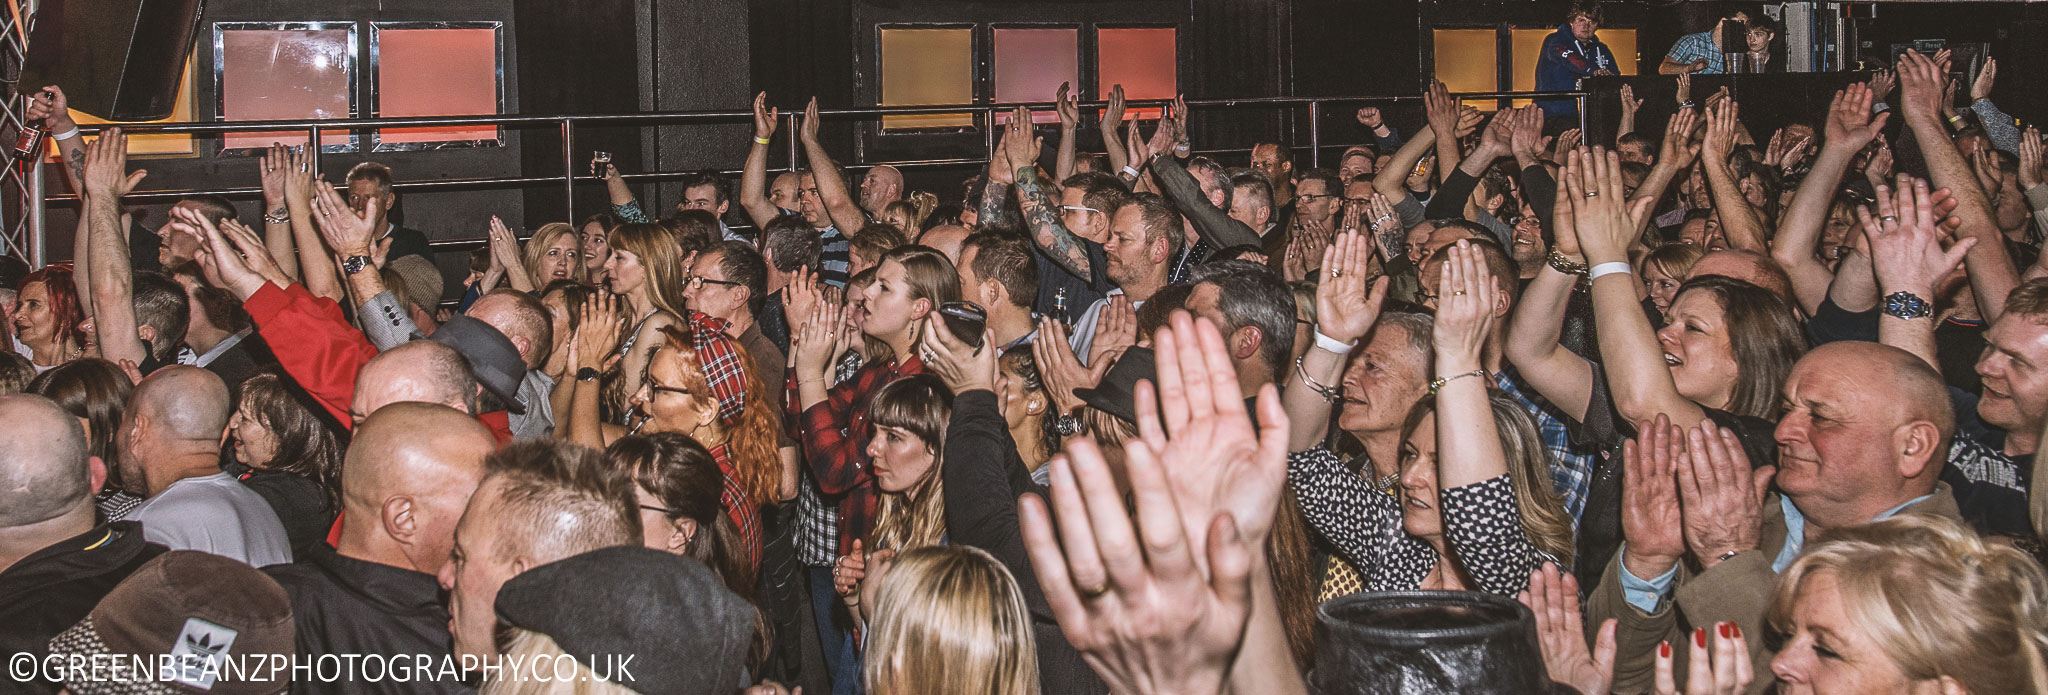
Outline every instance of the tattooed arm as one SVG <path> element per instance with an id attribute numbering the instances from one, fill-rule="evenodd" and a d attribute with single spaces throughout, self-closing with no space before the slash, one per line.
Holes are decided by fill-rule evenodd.
<path id="1" fill-rule="evenodd" d="M 1063 225 L 1059 218 L 1059 206 L 1052 202 L 1032 167 L 1017 169 L 1015 185 L 1024 217 L 1032 233 L 1032 240 L 1045 252 L 1046 256 L 1069 271 L 1081 277 L 1088 277 L 1090 272 L 1089 259 L 1081 240 Z"/>

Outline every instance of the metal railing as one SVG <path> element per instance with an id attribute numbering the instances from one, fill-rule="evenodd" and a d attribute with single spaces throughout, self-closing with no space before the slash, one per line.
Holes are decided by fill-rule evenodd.
<path id="1" fill-rule="evenodd" d="M 564 220 L 575 221 L 575 184 L 602 181 L 601 176 L 579 175 L 575 144 L 577 128 L 585 126 L 650 126 L 751 123 L 751 110 L 727 110 L 620 114 L 502 115 L 119 124 L 128 133 L 196 133 L 305 131 L 309 144 L 322 142 L 323 133 L 402 127 L 486 125 L 513 128 L 555 127 L 560 134 L 564 162 L 561 175 L 465 178 L 394 182 L 394 189 L 417 190 L 563 185 L 565 193 Z M 1294 149 L 1308 148 L 1311 166 L 1319 166 L 1322 149 L 1341 145 L 1324 143 L 1321 131 L 1322 110 L 1330 105 L 1420 102 L 1424 96 L 1280 97 L 1186 100 L 1188 107 L 1258 107 L 1307 110 L 1307 143 L 1292 145 Z M 819 109 L 821 118 L 871 118 L 902 115 L 973 114 L 976 128 L 983 133 L 987 152 L 994 150 L 999 115 L 1023 106 L 1034 111 L 1054 110 L 1053 102 Z M 76 194 L 45 195 L 39 161 L 20 184 L 25 212 L 28 231 L 32 238 L 32 265 L 41 266 L 45 248 L 44 209 L 49 202 L 77 202 Z M 1453 94 L 1461 101 L 1542 98 L 1569 98 L 1577 101 L 1583 130 L 1587 91 L 1521 91 Z M 261 194 L 260 187 L 139 191 L 126 196 L 127 200 L 158 201 L 203 194 L 243 197 Z M 856 168 L 886 165 L 902 168 L 984 165 L 986 157 L 965 158 L 855 162 L 845 164 Z M 787 143 L 787 164 L 770 171 L 787 171 L 803 168 L 796 136 L 800 112 L 782 113 Z M 485 238 L 445 239 L 431 244 L 438 251 L 465 250 L 483 245 Z M 678 178 L 698 170 L 648 172 L 621 176 L 628 181 L 657 181 Z M 1128 100 L 1127 109 L 1159 108 L 1171 103 L 1165 100 Z M 306 147 L 314 171 L 319 169 L 320 147 Z M 84 133 L 97 133 L 115 125 L 80 126 Z M 1080 102 L 1080 108 L 1102 109 L 1106 101 Z"/>

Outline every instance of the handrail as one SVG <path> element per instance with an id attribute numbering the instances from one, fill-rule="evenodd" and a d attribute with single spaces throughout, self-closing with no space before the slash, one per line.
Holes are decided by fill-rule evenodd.
<path id="1" fill-rule="evenodd" d="M 520 114 L 299 120 L 167 122 L 81 126 L 80 131 L 94 134 L 117 126 L 130 133 L 207 133 L 305 130 L 309 143 L 320 143 L 323 132 L 405 127 L 479 125 L 510 127 L 559 127 L 565 159 L 561 175 L 442 179 L 393 182 L 393 187 L 401 190 L 562 184 L 565 188 L 565 219 L 574 220 L 575 183 L 603 180 L 594 176 L 578 176 L 573 148 L 577 125 L 655 125 L 697 121 L 751 120 L 752 110 L 724 110 L 641 113 L 532 115 Z M 1229 106 L 1307 107 L 1310 116 L 1308 144 L 1312 166 L 1318 164 L 1323 144 L 1320 131 L 1323 104 L 1410 102 L 1424 100 L 1422 95 L 1360 96 L 1320 97 L 1263 97 L 1187 100 L 1188 107 Z M 986 129 L 985 136 L 992 140 L 997 114 L 1022 106 L 1035 111 L 1057 108 L 1054 102 L 1020 102 L 1012 103 L 900 106 L 819 109 L 820 117 L 946 114 L 967 112 L 977 116 L 975 129 Z M 1574 99 L 1579 102 L 1583 130 L 1586 90 L 1561 91 L 1502 91 L 1452 94 L 1458 100 L 1528 98 Z M 166 200 L 195 195 L 249 196 L 261 193 L 260 187 L 237 187 L 220 189 L 139 191 L 124 197 L 130 200 Z M 46 244 L 43 209 L 50 202 L 77 202 L 77 194 L 44 195 L 29 211 L 29 231 L 38 250 Z M 937 167 L 985 163 L 985 157 L 858 163 L 854 166 Z M 467 250 L 483 243 L 483 238 L 439 239 L 429 245 L 438 251 Z M 682 177 L 693 172 L 647 172 L 622 176 L 629 181 L 658 181 Z M 771 168 L 772 172 L 798 169 L 798 149 L 792 137 L 788 150 L 788 166 Z M 1154 108 L 1169 105 L 1169 100 L 1127 100 L 1126 108 Z M 793 134 L 800 110 L 780 113 Z M 322 153 L 314 146 L 306 150 L 316 170 Z M 1106 108 L 1107 101 L 1079 102 L 1083 108 Z M 38 185 L 23 193 L 33 200 L 43 187 Z M 39 166 L 31 177 L 38 184 L 41 178 Z"/>

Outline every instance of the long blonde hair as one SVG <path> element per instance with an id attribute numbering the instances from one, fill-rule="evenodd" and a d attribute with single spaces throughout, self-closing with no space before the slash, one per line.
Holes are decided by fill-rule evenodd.
<path id="1" fill-rule="evenodd" d="M 522 254 L 524 269 L 532 281 L 534 288 L 545 287 L 551 280 L 539 276 L 539 266 L 549 248 L 562 236 L 568 236 L 575 241 L 573 252 L 578 256 L 571 263 L 570 279 L 584 283 L 588 276 L 585 260 L 581 258 L 582 248 L 581 238 L 575 228 L 565 223 L 556 222 L 542 225 L 528 241 Z"/>
<path id="2" fill-rule="evenodd" d="M 875 428 L 888 427 L 906 430 L 921 440 L 933 456 L 933 462 L 923 477 L 902 492 L 881 492 L 874 526 L 869 535 L 869 549 L 893 548 L 899 551 L 938 544 L 946 529 L 942 470 L 946 426 L 951 414 L 952 395 L 937 376 L 921 374 L 902 378 L 884 385 L 869 401 L 869 419 Z"/>
<path id="3" fill-rule="evenodd" d="M 1905 514 L 1886 520 L 1830 531 L 1780 575 L 1767 619 L 1774 628 L 1789 631 L 1793 609 L 1808 577 L 1828 571 L 1839 586 L 1841 604 L 1851 623 L 1862 627 L 1907 678 L 1919 680 L 1950 678 L 1971 693 L 2048 693 L 2048 669 L 2044 669 L 2044 653 L 2048 653 L 2048 573 L 2022 550 L 1985 541 L 1957 521 L 1920 514 Z"/>
<path id="4" fill-rule="evenodd" d="M 1488 390 L 1489 404 L 1502 448 L 1509 479 L 1515 494 L 1518 517 L 1531 544 L 1537 549 L 1568 565 L 1572 562 L 1576 536 L 1569 517 L 1550 482 L 1550 472 L 1554 468 L 1533 419 L 1518 401 L 1489 385 Z M 1412 409 L 1402 429 L 1404 440 L 1416 431 L 1424 416 L 1436 413 L 1436 396 L 1424 396 Z"/>
<path id="5" fill-rule="evenodd" d="M 547 634 L 521 628 L 508 628 L 509 638 L 503 653 L 507 664 L 547 663 L 546 677 L 535 677 L 535 673 L 523 666 L 517 674 L 506 673 L 501 677 L 485 679 L 479 691 L 484 695 L 635 695 L 635 691 L 625 686 L 601 679 L 586 665 L 572 658 Z M 554 672 L 562 662 L 574 663 L 574 675 Z"/>
<path id="6" fill-rule="evenodd" d="M 1040 691 L 1035 640 L 1031 621 L 1018 586 L 1008 569 L 981 549 L 965 546 L 931 546 L 906 551 L 897 557 L 876 588 L 863 674 L 866 690 L 877 695 L 945 695 L 970 692 L 997 695 L 1034 695 Z"/>
<path id="7" fill-rule="evenodd" d="M 626 223 L 612 230 L 608 242 L 613 252 L 624 251 L 634 254 L 643 268 L 649 296 L 655 308 L 678 317 L 684 316 L 683 290 L 686 270 L 682 267 L 679 243 L 675 236 L 661 225 L 648 223 Z"/>

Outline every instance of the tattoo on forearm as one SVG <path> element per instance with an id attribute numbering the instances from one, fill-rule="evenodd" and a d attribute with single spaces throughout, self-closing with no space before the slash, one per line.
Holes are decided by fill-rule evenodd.
<path id="1" fill-rule="evenodd" d="M 1395 220 L 1389 220 L 1389 224 L 1385 225 L 1386 229 L 1378 230 L 1375 236 L 1384 258 L 1388 259 L 1400 257 L 1405 257 L 1405 229 Z"/>
<path id="2" fill-rule="evenodd" d="M 66 150 L 64 157 L 66 165 L 79 186 L 83 185 L 85 174 L 84 164 L 85 152 L 83 146 L 74 146 Z"/>
<path id="3" fill-rule="evenodd" d="M 1086 273 L 1089 267 L 1086 256 L 1072 233 L 1063 226 L 1036 176 L 1020 171 L 1015 185 L 1018 190 L 1020 207 L 1038 242 L 1055 261 L 1078 273 Z"/>

